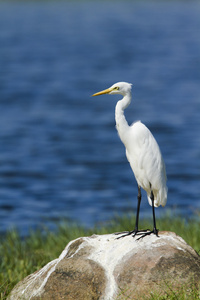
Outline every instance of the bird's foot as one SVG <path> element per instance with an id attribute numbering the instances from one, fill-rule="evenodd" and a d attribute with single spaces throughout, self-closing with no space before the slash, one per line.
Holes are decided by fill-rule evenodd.
<path id="1" fill-rule="evenodd" d="M 155 228 L 151 231 L 147 231 L 142 233 L 142 232 L 137 235 L 139 235 L 141 236 L 136 239 L 139 240 L 143 238 L 148 235 L 151 235 L 152 233 L 156 235 L 158 238 L 158 232 L 159 230 Z"/>
<path id="2" fill-rule="evenodd" d="M 132 237 L 135 237 L 137 235 L 142 235 L 142 236 L 150 232 L 150 231 L 149 229 L 143 230 L 136 230 L 136 229 L 132 231 L 127 231 L 116 233 L 114 234 L 117 235 L 122 235 L 116 238 L 119 239 L 126 236 L 132 235 Z M 139 239 L 141 238 L 140 236 Z"/>

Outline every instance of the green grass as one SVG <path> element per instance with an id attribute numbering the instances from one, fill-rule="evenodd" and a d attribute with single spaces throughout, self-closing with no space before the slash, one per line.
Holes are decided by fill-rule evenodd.
<path id="1" fill-rule="evenodd" d="M 0 239 L 0 299 L 4 300 L 15 285 L 18 282 L 28 275 L 39 269 L 52 260 L 58 257 L 69 241 L 82 236 L 89 236 L 93 234 L 103 234 L 126 230 L 134 229 L 134 216 L 130 216 L 128 217 L 118 217 L 111 221 L 110 223 L 90 229 L 86 229 L 77 225 L 64 222 L 58 225 L 56 231 L 52 232 L 46 229 L 30 232 L 29 236 L 22 240 L 16 230 L 8 232 L 5 236 Z M 157 227 L 161 230 L 173 231 L 180 236 L 200 254 L 200 236 L 199 231 L 200 225 L 200 221 L 195 219 L 187 220 L 178 217 L 174 218 L 169 216 L 165 216 L 157 221 Z M 171 291 L 169 286 L 166 290 L 166 296 L 161 296 L 154 294 L 148 299 L 164 299 L 200 299 L 200 292 L 196 287 L 183 288 L 179 291 Z M 152 222 L 151 220 L 144 220 L 140 222 L 140 228 L 149 228 Z M 126 296 L 122 293 L 119 299 L 131 299 Z"/>

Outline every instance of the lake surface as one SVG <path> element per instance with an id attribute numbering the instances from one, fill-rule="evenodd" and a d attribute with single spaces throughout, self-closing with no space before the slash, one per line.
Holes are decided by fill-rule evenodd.
<path id="1" fill-rule="evenodd" d="M 18 228 L 22 234 L 27 234 L 28 230 L 42 225 L 52 228 L 55 221 L 67 218 L 89 227 L 109 220 L 116 214 L 121 215 L 135 211 L 137 202 L 137 185 L 125 155 L 125 151 L 115 129 L 114 111 L 118 96 L 89 97 L 94 93 L 106 88 L 118 81 L 127 81 L 133 84 L 133 101 L 125 113 L 130 124 L 135 120 L 142 120 L 150 129 L 159 143 L 166 165 L 169 189 L 167 207 L 155 209 L 158 217 L 167 212 L 179 214 L 185 217 L 193 216 L 200 211 L 200 20 L 200 3 L 191 1 L 133 2 L 82 2 L 7 3 L 0 3 L 0 204 L 0 231 L 4 232 L 13 226 Z M 144 192 L 141 208 L 141 217 L 151 216 L 151 210 Z"/>

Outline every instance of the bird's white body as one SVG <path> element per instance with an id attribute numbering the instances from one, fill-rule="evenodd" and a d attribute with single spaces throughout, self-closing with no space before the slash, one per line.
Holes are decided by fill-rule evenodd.
<path id="1" fill-rule="evenodd" d="M 143 188 L 147 193 L 148 200 L 151 206 L 152 202 L 150 197 L 152 189 L 154 196 L 154 203 L 155 207 L 161 206 L 159 205 L 165 206 L 167 198 L 166 175 L 164 161 L 163 161 L 159 147 L 156 141 L 151 133 L 147 127 L 139 121 L 130 126 L 126 136 L 127 138 L 124 144 L 126 148 L 126 155 L 135 176 L 137 182 L 139 186 Z"/>
<path id="2" fill-rule="evenodd" d="M 120 82 L 115 84 L 108 89 L 98 93 L 94 94 L 94 96 L 107 93 L 112 94 L 120 94 L 124 96 L 122 100 L 118 101 L 115 112 L 116 127 L 121 140 L 125 146 L 126 150 L 126 155 L 134 174 L 139 187 L 142 187 L 147 193 L 149 204 L 152 205 L 151 192 L 153 192 L 154 198 L 154 206 L 157 207 L 161 205 L 165 206 L 167 199 L 167 189 L 166 182 L 167 180 L 165 166 L 158 144 L 150 131 L 144 124 L 139 121 L 134 123 L 129 127 L 124 115 L 124 110 L 127 108 L 131 101 L 131 84 L 124 82 Z"/>

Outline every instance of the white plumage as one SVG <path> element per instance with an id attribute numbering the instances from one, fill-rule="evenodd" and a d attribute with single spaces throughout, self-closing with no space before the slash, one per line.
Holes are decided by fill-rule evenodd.
<path id="1" fill-rule="evenodd" d="M 141 193 L 140 188 L 143 188 L 147 192 L 147 196 L 149 203 L 152 207 L 153 211 L 154 227 L 154 231 L 142 231 L 142 237 L 153 232 L 153 233 L 157 234 L 156 224 L 155 219 L 154 206 L 157 207 L 161 205 L 165 206 L 167 199 L 167 189 L 166 182 L 167 180 L 165 166 L 160 149 L 155 139 L 149 129 L 142 123 L 138 121 L 129 126 L 124 115 L 124 111 L 129 105 L 131 101 L 131 91 L 132 85 L 125 82 L 118 82 L 107 89 L 92 95 L 95 96 L 105 94 L 119 94 L 123 95 L 123 98 L 117 102 L 115 113 L 116 127 L 120 138 L 126 149 L 126 155 L 135 176 L 138 186 L 138 206 L 136 220 L 136 225 L 134 230 L 127 233 L 129 234 L 133 233 L 135 235 L 139 233 L 138 227 L 140 203 L 141 201 Z"/>
<path id="2" fill-rule="evenodd" d="M 161 205 L 165 206 L 167 199 L 166 175 L 165 166 L 159 147 L 155 139 L 147 127 L 139 121 L 130 126 L 127 135 L 128 139 L 125 145 L 126 149 L 126 155 L 135 176 L 137 182 L 139 186 L 143 188 L 147 193 L 148 200 L 150 205 L 152 205 L 152 202 L 150 198 L 151 193 L 151 189 L 154 195 L 154 204 L 156 208 Z"/>

